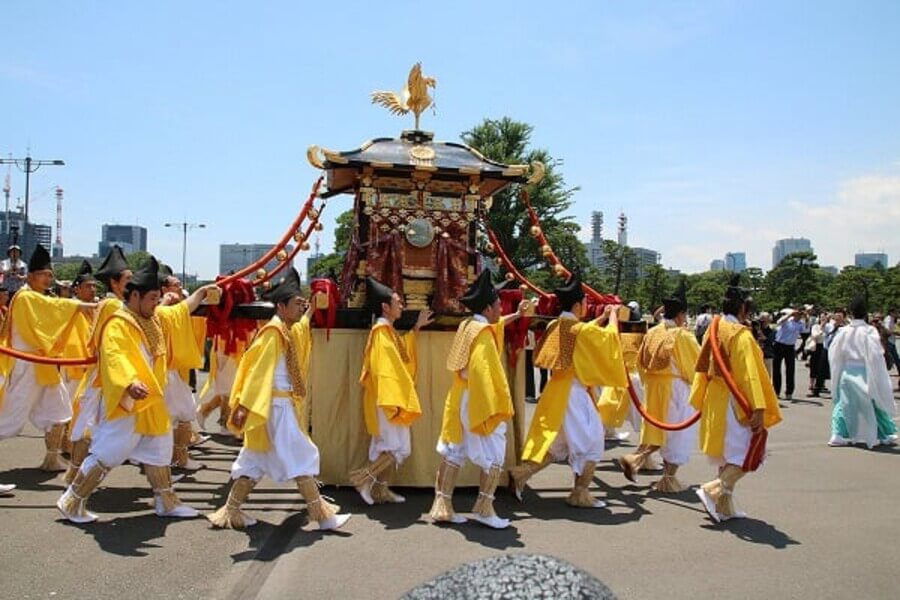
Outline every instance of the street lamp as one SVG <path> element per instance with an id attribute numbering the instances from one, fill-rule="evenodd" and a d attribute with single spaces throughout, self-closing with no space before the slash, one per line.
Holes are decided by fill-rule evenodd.
<path id="1" fill-rule="evenodd" d="M 0 158 L 0 165 L 5 164 L 13 164 L 26 174 L 25 197 L 25 224 L 29 222 L 30 177 L 30 174 L 35 172 L 42 166 L 65 166 L 64 160 L 54 160 L 32 159 L 29 152 L 25 158 L 12 158 L 4 159 Z M 22 246 L 26 244 L 27 231 L 27 225 L 23 236 Z"/>
<path id="2" fill-rule="evenodd" d="M 164 227 L 181 227 L 183 231 L 182 266 L 182 285 L 187 286 L 186 271 L 186 248 L 187 232 L 189 229 L 200 228 L 204 228 L 207 226 L 202 223 L 176 222 L 174 223 L 165 223 Z"/>

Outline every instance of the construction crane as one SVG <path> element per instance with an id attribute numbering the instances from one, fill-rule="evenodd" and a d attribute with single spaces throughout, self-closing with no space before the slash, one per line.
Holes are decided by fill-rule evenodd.
<path id="1" fill-rule="evenodd" d="M 5 183 L 3 189 L 4 194 L 5 198 L 5 210 L 7 214 L 9 211 L 9 205 L 11 189 L 11 166 L 8 166 L 7 173 L 5 177 Z"/>
<path id="2" fill-rule="evenodd" d="M 55 194 L 56 196 L 56 237 L 52 247 L 52 258 L 63 258 L 62 225 L 62 208 L 64 191 L 60 186 L 56 186 Z"/>

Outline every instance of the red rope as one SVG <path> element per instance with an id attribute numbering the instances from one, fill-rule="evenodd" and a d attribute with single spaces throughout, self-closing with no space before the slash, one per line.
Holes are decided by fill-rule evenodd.
<path id="1" fill-rule="evenodd" d="M 320 176 L 315 183 L 309 197 L 295 220 L 282 238 L 274 245 L 272 249 L 263 255 L 260 259 L 238 271 L 223 278 L 219 283 L 223 285 L 237 279 L 245 277 L 265 265 L 275 257 L 290 241 L 296 231 L 305 219 L 312 206 L 314 200 L 317 195 L 324 176 Z"/>
<path id="2" fill-rule="evenodd" d="M 550 251 L 544 256 L 559 274 L 566 278 L 571 277 L 571 272 L 562 264 L 543 232 L 538 215 L 530 202 L 530 198 L 527 191 L 523 188 L 520 194 L 520 199 L 524 204 L 528 213 L 532 226 L 536 231 L 534 235 L 540 246 L 543 254 L 545 248 Z M 612 303 L 619 303 L 618 297 L 603 294 L 594 289 L 586 283 L 582 282 L 582 288 L 586 294 L 590 295 L 600 306 Z"/>
<path id="3" fill-rule="evenodd" d="M 294 259 L 301 250 L 303 245 L 308 239 L 318 222 L 318 218 L 309 223 L 300 240 L 296 242 L 295 247 L 285 259 L 277 265 L 264 277 L 253 282 L 254 286 L 258 286 L 270 281 L 289 264 L 291 264 Z M 323 202 L 316 213 L 320 216 L 325 207 L 325 202 Z"/>
<path id="4" fill-rule="evenodd" d="M 645 407 L 641 403 L 634 389 L 630 376 L 629 375 L 627 388 L 631 399 L 634 405 L 645 421 L 658 428 L 665 431 L 681 431 L 695 424 L 701 418 L 701 412 L 699 411 L 687 419 L 681 422 L 672 424 L 663 422 L 656 419 L 646 411 Z"/>
<path id="5" fill-rule="evenodd" d="M 0 353 L 18 359 L 38 364 L 58 366 L 62 367 L 77 366 L 83 366 L 93 364 L 97 362 L 97 357 L 95 356 L 80 358 L 56 358 L 37 355 L 4 346 L 0 346 Z"/>
<path id="6" fill-rule="evenodd" d="M 542 297 L 547 297 L 550 295 L 527 279 L 515 266 L 509 258 L 492 229 L 489 225 L 485 224 L 488 236 L 498 257 L 507 271 L 513 275 L 515 279 L 535 293 Z"/>

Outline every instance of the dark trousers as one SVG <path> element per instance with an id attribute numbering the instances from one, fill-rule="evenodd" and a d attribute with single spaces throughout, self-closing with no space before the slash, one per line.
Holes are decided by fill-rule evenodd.
<path id="1" fill-rule="evenodd" d="M 775 342 L 774 345 L 774 352 L 772 376 L 772 382 L 776 395 L 780 395 L 781 389 L 781 363 L 785 362 L 785 373 L 786 377 L 785 386 L 785 394 L 789 396 L 793 395 L 795 380 L 795 364 L 796 356 L 794 346 Z"/>
<path id="2" fill-rule="evenodd" d="M 535 389 L 535 378 L 533 360 L 533 349 L 525 349 L 525 396 L 532 399 L 536 398 Z"/>

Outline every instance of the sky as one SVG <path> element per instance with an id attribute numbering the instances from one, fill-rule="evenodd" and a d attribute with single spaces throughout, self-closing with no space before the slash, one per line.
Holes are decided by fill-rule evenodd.
<path id="1" fill-rule="evenodd" d="M 319 173 L 305 159 L 309 144 L 347 151 L 376 136 L 396 137 L 413 123 L 370 104 L 370 91 L 401 88 L 412 64 L 422 60 L 424 74 L 437 77 L 436 114 L 423 114 L 423 127 L 450 142 L 485 118 L 511 117 L 534 126 L 533 144 L 560 160 L 567 185 L 579 187 L 571 213 L 589 240 L 591 211 L 603 210 L 607 219 L 604 237 L 614 237 L 615 218 L 623 209 L 629 219 L 629 244 L 659 250 L 664 266 L 698 272 L 728 252 L 746 252 L 749 265 L 769 269 L 776 238 L 808 237 L 822 265 L 851 265 L 855 251 L 884 251 L 893 265 L 900 255 L 900 2 L 572 2 L 334 3 L 209 1 L 134 3 L 50 0 L 0 4 L 0 155 L 66 160 L 66 167 L 45 167 L 32 176 L 31 212 L 35 221 L 55 224 L 54 186 L 65 189 L 63 240 L 67 254 L 95 254 L 102 223 L 138 223 L 148 228 L 149 250 L 174 266 L 181 262 L 182 230 L 163 227 L 166 222 L 204 223 L 188 234 L 187 271 L 208 279 L 217 273 L 219 243 L 274 243 L 294 218 Z M 350 206 L 349 195 L 329 202 L 320 241 L 323 253 L 332 250 L 333 217 Z M 13 198 L 24 195 L 24 175 L 12 169 Z"/>

